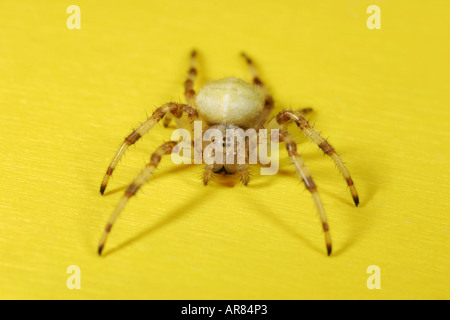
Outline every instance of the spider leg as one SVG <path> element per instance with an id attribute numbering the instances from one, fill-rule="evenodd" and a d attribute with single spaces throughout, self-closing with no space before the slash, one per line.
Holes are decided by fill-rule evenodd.
<path id="1" fill-rule="evenodd" d="M 170 124 L 170 123 L 174 116 L 172 115 L 174 114 L 168 113 L 164 118 L 163 123 L 163 125 L 166 129 Z"/>
<path id="2" fill-rule="evenodd" d="M 272 111 L 274 107 L 274 101 L 272 97 L 269 92 L 260 78 L 256 68 L 251 58 L 250 58 L 244 53 L 242 53 L 242 56 L 246 61 L 249 67 L 253 82 L 261 91 L 264 96 L 265 104 L 261 114 L 260 118 L 255 126 L 258 127 L 262 126 Z"/>
<path id="3" fill-rule="evenodd" d="M 331 237 L 329 231 L 329 227 L 327 222 L 327 218 L 322 205 L 317 189 L 310 172 L 305 165 L 301 157 L 297 152 L 297 145 L 294 139 L 291 134 L 284 130 L 280 131 L 280 137 L 285 144 L 288 153 L 300 178 L 304 183 L 306 187 L 310 192 L 312 196 L 320 218 L 322 223 L 323 230 L 325 234 L 325 239 L 327 251 L 327 254 L 330 255 L 332 250 L 332 246 Z"/>
<path id="4" fill-rule="evenodd" d="M 188 71 L 187 78 L 185 82 L 185 97 L 188 105 L 195 106 L 195 92 L 193 88 L 195 80 L 196 80 L 197 72 L 197 54 L 195 50 L 194 49 L 191 53 L 190 60 L 190 67 Z"/>
<path id="5" fill-rule="evenodd" d="M 266 126 L 267 129 L 282 129 L 291 121 L 295 122 L 301 130 L 308 138 L 322 149 L 324 153 L 331 157 L 348 184 L 352 197 L 356 206 L 359 204 L 359 197 L 351 177 L 348 171 L 338 155 L 336 153 L 333 147 L 314 129 L 312 127 L 302 113 L 296 111 L 284 110 L 271 120 L 270 120 Z"/>
<path id="6" fill-rule="evenodd" d="M 103 249 L 108 236 L 114 223 L 125 206 L 130 198 L 138 191 L 140 187 L 148 181 L 152 176 L 158 165 L 161 160 L 162 156 L 171 154 L 172 150 L 179 142 L 173 141 L 165 143 L 158 147 L 151 157 L 151 160 L 141 172 L 128 187 L 119 203 L 115 209 L 108 222 L 101 238 L 98 249 L 98 254 L 101 255 Z"/>
<path id="7" fill-rule="evenodd" d="M 205 166 L 205 170 L 203 176 L 203 182 L 205 186 L 209 184 L 213 179 L 215 174 L 213 170 L 214 170 L 214 166 L 215 165 L 211 164 Z"/>
<path id="8" fill-rule="evenodd" d="M 249 143 L 245 145 L 245 163 L 241 164 L 238 164 L 237 169 L 237 173 L 241 183 L 245 186 L 247 186 L 249 182 L 250 178 L 249 170 L 250 154 L 251 153 L 256 153 L 257 151 L 257 138 L 256 140 L 255 138 L 253 142 L 249 137 Z"/>
<path id="9" fill-rule="evenodd" d="M 237 173 L 239 177 L 241 183 L 245 186 L 247 186 L 250 179 L 249 172 L 249 165 L 247 164 L 239 164 L 238 166 Z"/>
<path id="10" fill-rule="evenodd" d="M 184 104 L 170 103 L 166 103 L 155 110 L 155 112 L 144 122 L 129 135 L 125 139 L 122 145 L 116 155 L 113 159 L 108 168 L 101 184 L 100 191 L 102 195 L 106 188 L 108 181 L 114 170 L 117 164 L 124 154 L 130 145 L 132 145 L 145 134 L 157 124 L 165 115 L 170 114 L 174 115 L 176 117 L 181 117 L 183 113 L 187 114 L 190 120 L 194 120 L 197 119 L 198 115 L 197 111 L 192 107 Z"/>
<path id="11" fill-rule="evenodd" d="M 187 102 L 187 104 L 191 106 L 195 106 L 195 92 L 193 88 L 197 73 L 196 51 L 194 49 L 191 53 L 190 60 L 190 66 L 188 71 L 187 78 L 184 84 L 185 90 L 185 98 Z M 170 123 L 173 118 L 173 114 L 167 114 L 163 121 L 163 125 L 164 127 L 168 127 Z"/>

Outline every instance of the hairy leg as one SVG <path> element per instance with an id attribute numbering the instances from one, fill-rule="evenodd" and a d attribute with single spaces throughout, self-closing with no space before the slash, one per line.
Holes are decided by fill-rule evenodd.
<path id="1" fill-rule="evenodd" d="M 300 178 L 304 183 L 306 187 L 311 194 L 320 217 L 325 235 L 325 239 L 327 251 L 328 255 L 330 255 L 332 250 L 331 235 L 330 237 L 329 228 L 326 216 L 319 196 L 315 182 L 314 182 L 310 172 L 305 165 L 301 157 L 297 152 L 297 145 L 294 139 L 291 134 L 284 130 L 280 131 L 280 136 L 281 140 L 285 143 L 288 154 L 291 159 Z"/>
<path id="2" fill-rule="evenodd" d="M 193 89 L 197 74 L 197 54 L 195 50 L 193 50 L 191 54 L 190 61 L 190 67 L 188 71 L 187 78 L 185 82 L 185 97 L 188 105 L 195 106 L 195 93 L 194 89 Z"/>
<path id="3" fill-rule="evenodd" d="M 172 114 L 176 117 L 181 117 L 185 112 L 192 121 L 198 118 L 198 113 L 193 107 L 183 104 L 171 103 L 167 103 L 156 109 L 154 113 L 128 136 L 126 138 L 116 155 L 113 159 L 108 168 L 101 184 L 100 191 L 102 195 L 106 188 L 108 181 L 114 170 L 117 164 L 123 156 L 130 145 L 132 145 L 151 129 L 163 118 L 168 114 Z"/>
<path id="4" fill-rule="evenodd" d="M 267 89 L 264 84 L 260 78 L 256 68 L 251 58 L 250 58 L 244 53 L 242 53 L 243 58 L 245 59 L 249 67 L 252 78 L 253 83 L 260 89 L 264 97 L 265 103 L 264 108 L 262 112 L 260 117 L 253 127 L 259 128 L 264 124 L 267 118 L 271 113 L 274 107 L 274 102 L 272 97 L 269 93 Z"/>
<path id="5" fill-rule="evenodd" d="M 213 179 L 215 174 L 213 170 L 214 170 L 214 165 L 212 164 L 208 165 L 208 163 L 205 167 L 205 168 L 203 176 L 203 182 L 205 186 L 209 184 Z"/>
<path id="6" fill-rule="evenodd" d="M 301 130 L 308 138 L 322 149 L 324 153 L 331 157 L 348 184 L 353 199 L 356 206 L 359 204 L 359 197 L 350 174 L 337 154 L 332 146 L 314 129 L 312 127 L 301 112 L 288 110 L 284 110 L 271 120 L 266 126 L 267 129 L 282 129 L 286 127 L 288 123 L 294 121 Z"/>
<path id="7" fill-rule="evenodd" d="M 139 189 L 139 188 L 151 178 L 153 174 L 161 160 L 162 156 L 167 155 L 171 153 L 173 149 L 179 142 L 173 141 L 165 143 L 158 147 L 151 157 L 151 160 L 141 172 L 128 187 L 119 203 L 110 218 L 107 224 L 103 234 L 100 241 L 98 249 L 98 254 L 101 254 L 105 244 L 107 237 L 110 232 L 113 225 L 119 215 L 124 208 L 128 201 Z"/>
<path id="8" fill-rule="evenodd" d="M 245 186 L 247 186 L 249 182 L 250 178 L 249 173 L 249 165 L 247 164 L 239 164 L 237 169 L 237 173 L 239 177 L 241 183 Z"/>

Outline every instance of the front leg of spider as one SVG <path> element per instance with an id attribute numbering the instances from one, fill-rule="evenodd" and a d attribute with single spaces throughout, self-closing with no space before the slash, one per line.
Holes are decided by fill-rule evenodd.
<path id="1" fill-rule="evenodd" d="M 108 168 L 101 184 L 100 193 L 103 195 L 108 183 L 109 179 L 118 163 L 125 153 L 128 147 L 136 143 L 141 137 L 147 133 L 162 119 L 169 114 L 176 117 L 181 117 L 183 113 L 186 113 L 191 121 L 198 119 L 198 114 L 194 107 L 184 104 L 179 104 L 171 102 L 163 105 L 156 109 L 154 113 L 128 136 L 125 139 L 125 140 L 113 159 Z"/>
<path id="2" fill-rule="evenodd" d="M 332 251 L 332 243 L 328 224 L 326 215 L 315 183 L 309 170 L 308 170 L 299 154 L 297 152 L 297 145 L 293 137 L 290 133 L 285 130 L 280 130 L 280 136 L 281 140 L 285 143 L 286 149 L 291 160 L 295 167 L 297 173 L 300 178 L 304 183 L 307 189 L 311 194 L 313 198 L 317 211 L 321 220 L 323 229 L 325 236 L 325 240 L 326 244 L 327 254 L 330 255 Z"/>
<path id="3" fill-rule="evenodd" d="M 351 177 L 348 171 L 340 158 L 335 151 L 335 149 L 329 144 L 327 140 L 322 137 L 309 123 L 302 113 L 298 111 L 284 110 L 271 120 L 265 127 L 269 129 L 283 129 L 291 122 L 295 122 L 300 129 L 304 134 L 308 138 L 317 145 L 327 155 L 332 158 L 338 169 L 346 181 L 351 193 L 354 202 L 357 207 L 359 204 L 359 197 Z"/>
<path id="4" fill-rule="evenodd" d="M 172 151 L 179 142 L 174 141 L 170 141 L 161 145 L 152 155 L 150 161 L 146 166 L 141 172 L 128 187 L 123 196 L 109 220 L 106 226 L 98 246 L 98 253 L 100 256 L 102 252 L 107 239 L 107 237 L 111 230 L 114 223 L 121 212 L 124 208 L 130 198 L 138 191 L 140 187 L 148 181 L 152 176 L 163 156 L 171 154 Z"/>

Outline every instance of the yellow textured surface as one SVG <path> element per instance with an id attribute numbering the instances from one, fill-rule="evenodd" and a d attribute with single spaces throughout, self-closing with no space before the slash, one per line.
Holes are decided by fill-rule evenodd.
<path id="1" fill-rule="evenodd" d="M 81 9 L 81 30 L 69 30 L 66 25 L 68 1 L 1 1 L 0 14 L 0 298 L 42 298 L 261 299 L 346 298 L 379 299 L 408 298 L 449 298 L 449 119 L 449 1 L 262 1 L 75 1 Z M 280 173 L 276 176 L 260 176 L 256 168 L 249 187 L 218 181 L 205 188 L 201 182 L 202 166 L 176 166 L 165 158 L 153 179 L 132 199 L 114 227 L 102 258 L 96 255 L 96 246 L 107 220 L 126 187 L 148 160 L 153 149 L 170 138 L 170 131 L 159 126 L 128 152 L 116 171 L 103 198 L 98 191 L 104 171 L 126 135 L 160 104 L 169 101 L 183 101 L 183 84 L 188 66 L 188 55 L 193 46 L 199 50 L 199 84 L 224 76 L 248 77 L 248 71 L 238 52 L 244 50 L 253 57 L 276 101 L 277 109 L 312 106 L 316 111 L 309 118 L 344 158 L 362 199 L 359 209 L 353 206 L 349 191 L 330 159 L 293 129 L 300 144 L 299 149 L 317 184 L 328 217 L 334 248 L 333 256 L 326 257 L 322 229 L 311 198 L 295 174 L 283 149 Z M 373 3 L 381 7 L 381 30 L 368 30 L 366 8 Z M 381 267 L 381 289 L 369 290 L 366 284 L 370 264 Z M 79 265 L 81 272 L 81 290 L 66 287 L 69 265 Z"/>

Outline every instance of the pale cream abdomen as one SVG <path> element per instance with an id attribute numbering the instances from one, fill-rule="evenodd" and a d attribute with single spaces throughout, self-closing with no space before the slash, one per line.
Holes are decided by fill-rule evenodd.
<path id="1" fill-rule="evenodd" d="M 235 78 L 225 78 L 208 83 L 201 88 L 196 97 L 196 101 L 197 109 L 202 116 L 210 123 L 232 123 L 239 126 L 245 127 L 251 125 L 261 112 L 264 106 L 264 98 L 255 86 L 243 80 Z"/>

